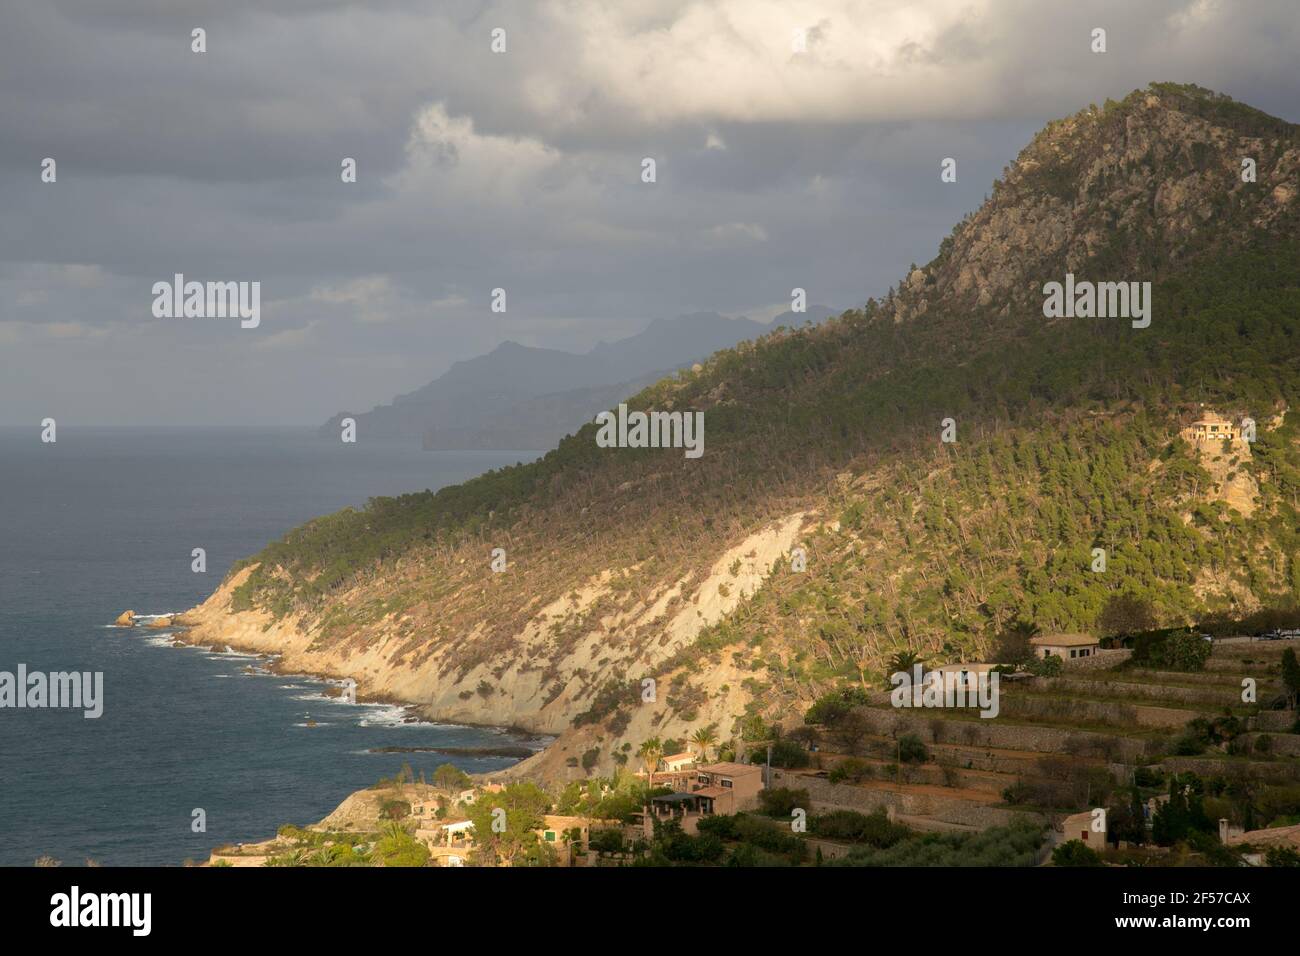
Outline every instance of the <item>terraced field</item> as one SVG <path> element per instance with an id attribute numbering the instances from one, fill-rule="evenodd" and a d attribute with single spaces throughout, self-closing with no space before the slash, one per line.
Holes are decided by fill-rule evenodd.
<path id="1" fill-rule="evenodd" d="M 773 786 L 806 789 L 816 810 L 887 808 L 896 818 L 922 829 L 970 829 L 1002 824 L 1022 815 L 1057 825 L 1066 815 L 1101 805 L 1116 786 L 1138 784 L 1144 799 L 1163 793 L 1168 773 L 1193 771 L 1202 777 L 1270 784 L 1300 783 L 1300 745 L 1295 712 L 1272 708 L 1283 695 L 1279 663 L 1285 648 L 1300 645 L 1297 641 L 1244 641 L 1216 643 L 1203 672 L 1179 672 L 1136 667 L 1125 661 L 1105 669 L 1067 668 L 1061 677 L 1002 680 L 999 716 L 983 720 L 975 710 L 894 708 L 884 692 L 833 725 L 812 727 L 812 767 L 774 771 Z M 1233 739 L 1198 746 L 1189 742 L 1188 724 L 1197 718 L 1213 721 L 1231 716 L 1242 722 Z M 1243 679 L 1255 680 L 1255 702 L 1243 701 Z M 908 749 L 911 760 L 898 759 Z"/>

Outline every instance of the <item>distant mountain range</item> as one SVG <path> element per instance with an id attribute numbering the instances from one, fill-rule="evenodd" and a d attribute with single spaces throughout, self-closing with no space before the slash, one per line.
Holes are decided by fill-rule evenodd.
<path id="1" fill-rule="evenodd" d="M 610 343 L 600 342 L 585 354 L 529 347 L 508 340 L 486 355 L 454 363 L 444 374 L 423 387 L 365 413 L 339 412 L 321 427 L 321 435 L 337 436 L 341 418 L 356 418 L 361 436 L 420 440 L 428 450 L 473 449 L 529 450 L 550 448 L 605 409 L 611 408 L 654 382 L 713 353 L 766 333 L 779 325 L 798 327 L 810 320 L 816 324 L 835 314 L 828 306 L 810 305 L 805 313 L 785 312 L 768 325 L 743 318 L 732 319 L 711 311 L 655 320 L 639 334 Z"/>

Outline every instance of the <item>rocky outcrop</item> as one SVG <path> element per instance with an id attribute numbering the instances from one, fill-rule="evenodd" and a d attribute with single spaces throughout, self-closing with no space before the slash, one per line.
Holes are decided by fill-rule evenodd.
<path id="1" fill-rule="evenodd" d="M 1150 89 L 1047 125 L 1021 153 L 995 185 L 991 199 L 954 229 L 934 263 L 912 272 L 884 303 L 884 314 L 901 323 L 925 314 L 936 301 L 964 310 L 995 305 L 1000 316 L 1009 315 L 1015 304 L 1041 298 L 1041 284 L 1068 271 L 1085 274 L 1092 268 L 1117 269 L 1124 262 L 1144 262 L 1149 273 L 1155 252 L 1171 264 L 1188 255 L 1209 232 L 1226 235 L 1224 218 L 1245 212 L 1242 224 L 1264 229 L 1296 213 L 1300 160 L 1293 133 L 1274 121 L 1241 122 L 1242 116 L 1264 116 L 1221 95 L 1193 87 L 1153 84 Z M 1244 159 L 1254 161 L 1256 182 L 1242 181 Z M 1259 128 L 1276 125 L 1276 136 L 1258 136 Z M 1132 277 L 1117 274 L 1100 278 L 1118 281 Z"/>
<path id="2" fill-rule="evenodd" d="M 115 619 L 114 626 L 129 627 L 135 626 L 135 612 L 132 610 L 126 610 Z"/>

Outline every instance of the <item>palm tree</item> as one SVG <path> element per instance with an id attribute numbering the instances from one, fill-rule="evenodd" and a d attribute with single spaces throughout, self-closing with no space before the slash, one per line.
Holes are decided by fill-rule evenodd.
<path id="1" fill-rule="evenodd" d="M 638 750 L 638 755 L 642 760 L 648 775 L 648 789 L 653 789 L 653 775 L 663 754 L 663 744 L 659 737 L 653 737 L 644 741 Z"/>
<path id="2" fill-rule="evenodd" d="M 400 822 L 395 820 L 391 820 L 384 823 L 381 828 L 381 835 L 385 838 L 397 841 L 402 840 L 411 835 L 407 827 Z"/>
<path id="3" fill-rule="evenodd" d="M 709 747 L 715 743 L 717 738 L 715 731 L 711 727 L 696 729 L 691 739 L 698 746 L 700 753 L 700 763 L 707 762 L 707 756 Z"/>
<path id="4" fill-rule="evenodd" d="M 901 672 L 910 672 L 915 665 L 921 662 L 920 656 L 912 650 L 898 652 L 888 659 L 887 666 L 890 674 Z"/>

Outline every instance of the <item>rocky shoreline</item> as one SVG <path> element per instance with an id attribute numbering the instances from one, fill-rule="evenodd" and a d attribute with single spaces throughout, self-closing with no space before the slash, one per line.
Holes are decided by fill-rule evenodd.
<path id="1" fill-rule="evenodd" d="M 420 747 L 386 746 L 368 749 L 369 753 L 433 753 L 451 756 L 480 757 L 513 757 L 524 759 L 533 755 L 537 752 L 526 747 Z"/>
<path id="2" fill-rule="evenodd" d="M 486 700 L 476 694 L 454 693 L 432 666 L 406 667 L 385 654 L 385 648 L 324 649 L 313 646 L 314 639 L 307 623 L 295 617 L 276 620 L 260 609 L 236 611 L 232 605 L 233 590 L 246 579 L 250 567 L 233 574 L 200 605 L 172 616 L 170 626 L 178 630 L 174 643 L 220 651 L 229 650 L 261 656 L 270 672 L 285 676 L 302 675 L 326 681 L 354 680 L 358 702 L 390 704 L 408 709 L 413 720 L 505 731 L 513 735 L 547 739 L 543 749 L 502 756 L 519 756 L 519 762 L 492 776 L 543 778 L 554 773 L 547 758 L 566 726 L 552 726 L 516 709 L 509 697 Z M 563 766 L 563 757 L 555 762 Z"/>
<path id="3" fill-rule="evenodd" d="M 136 623 L 141 616 L 130 610 L 120 614 L 113 624 L 120 627 L 175 628 L 173 646 L 201 648 L 219 653 L 231 651 L 257 655 L 266 672 L 287 678 L 302 677 L 331 683 L 321 692 L 324 698 L 340 697 L 345 691 L 337 682 L 351 680 L 356 683 L 356 702 L 363 704 L 385 704 L 401 707 L 407 711 L 406 723 L 449 724 L 500 731 L 515 737 L 539 741 L 554 737 L 516 724 L 509 725 L 439 717 L 427 703 L 411 700 L 389 693 L 363 689 L 362 683 L 350 674 L 289 665 L 283 653 L 260 642 L 241 641 L 238 637 L 212 633 L 211 622 L 199 615 L 202 606 L 188 611 L 150 619 L 148 624 Z M 371 749 L 372 753 L 424 752 L 441 753 L 449 756 L 512 757 L 522 761 L 538 755 L 543 749 L 507 745 L 499 747 L 384 747 Z"/>

